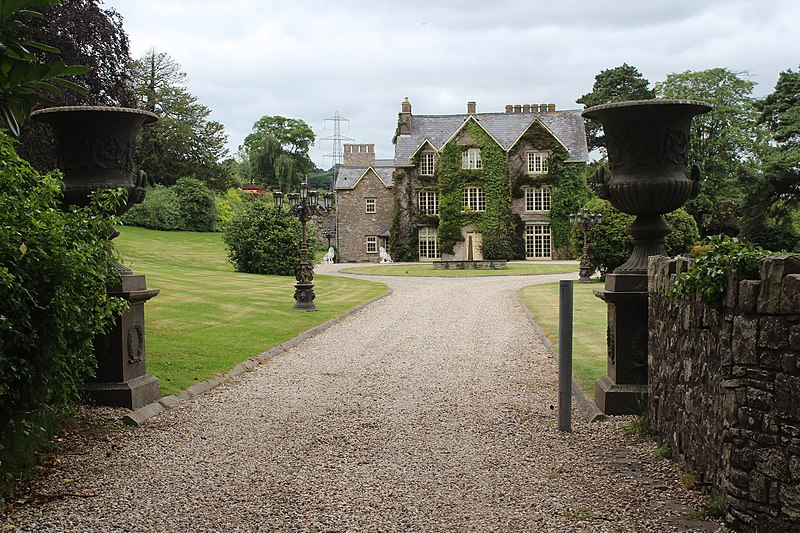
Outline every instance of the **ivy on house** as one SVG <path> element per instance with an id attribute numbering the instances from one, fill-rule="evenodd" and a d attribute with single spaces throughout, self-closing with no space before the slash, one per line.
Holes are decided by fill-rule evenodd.
<path id="1" fill-rule="evenodd" d="M 463 240 L 462 227 L 472 224 L 483 236 L 482 253 L 486 259 L 513 259 L 515 228 L 512 212 L 508 154 L 476 123 L 470 120 L 465 127 L 471 141 L 471 145 L 462 145 L 454 140 L 445 146 L 441 154 L 441 160 L 435 172 L 440 191 L 438 236 L 440 248 L 443 253 L 453 253 L 455 244 Z M 483 188 L 485 199 L 485 212 L 463 211 L 463 189 L 469 186 L 479 186 Z M 462 168 L 462 150 L 469 146 L 480 148 L 482 168 L 478 170 Z"/>

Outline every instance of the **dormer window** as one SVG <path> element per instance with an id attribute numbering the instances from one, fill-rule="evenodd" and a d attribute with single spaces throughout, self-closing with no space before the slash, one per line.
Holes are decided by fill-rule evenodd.
<path id="1" fill-rule="evenodd" d="M 462 169 L 481 169 L 482 167 L 480 148 L 465 148 L 462 153 Z"/>
<path id="2" fill-rule="evenodd" d="M 433 176 L 434 174 L 435 161 L 433 152 L 424 152 L 420 154 L 419 174 L 422 176 Z"/>

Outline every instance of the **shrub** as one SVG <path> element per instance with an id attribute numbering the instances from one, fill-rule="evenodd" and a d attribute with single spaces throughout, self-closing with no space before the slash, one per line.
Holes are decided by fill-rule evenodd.
<path id="1" fill-rule="evenodd" d="M 217 217 L 217 208 L 214 196 L 205 183 L 195 178 L 189 177 L 179 178 L 172 188 L 179 203 L 182 224 L 179 229 L 187 231 L 209 232 L 214 230 Z"/>
<path id="2" fill-rule="evenodd" d="M 244 200 L 241 195 L 242 193 L 237 189 L 227 189 L 224 195 L 216 195 L 215 200 L 217 211 L 217 219 L 215 223 L 215 231 L 223 231 L 225 226 L 231 221 L 235 213 L 244 208 Z"/>
<path id="3" fill-rule="evenodd" d="M 223 239 L 228 249 L 229 260 L 238 271 L 251 273 L 279 275 L 294 275 L 299 262 L 301 235 L 301 225 L 297 217 L 280 215 L 272 205 L 264 201 L 256 201 L 248 204 L 239 212 L 235 214 L 225 229 Z M 307 226 L 309 230 L 307 240 L 309 248 L 309 261 L 313 260 L 314 254 L 318 245 L 313 233 L 314 224 L 310 222 Z"/>
<path id="4" fill-rule="evenodd" d="M 178 197 L 172 188 L 158 185 L 147 189 L 144 202 L 134 206 L 121 218 L 124 224 L 165 231 L 172 231 L 180 229 L 183 225 Z"/>
<path id="5" fill-rule="evenodd" d="M 727 288 L 728 274 L 730 270 L 735 276 L 755 277 L 758 269 L 758 262 L 766 256 L 768 252 L 757 246 L 749 246 L 742 243 L 739 239 L 729 237 L 725 235 L 716 235 L 708 238 L 704 243 L 705 252 L 693 259 L 687 271 L 677 275 L 675 284 L 671 286 L 668 294 L 677 300 L 690 298 L 696 296 L 703 301 L 713 306 L 721 307 L 724 295 Z"/>
<path id="6" fill-rule="evenodd" d="M 588 236 L 589 242 L 589 256 L 593 265 L 604 275 L 621 265 L 627 260 L 633 249 L 633 245 L 631 237 L 625 233 L 625 229 L 634 221 L 635 217 L 619 211 L 608 202 L 595 197 L 584 206 L 592 213 L 602 213 L 602 223 L 589 230 Z M 694 218 L 682 208 L 663 216 L 667 223 L 673 228 L 672 232 L 665 237 L 665 248 L 668 256 L 674 256 L 688 253 L 699 236 L 699 232 Z M 582 232 L 574 231 L 576 249 L 582 250 L 583 242 Z"/>
<path id="7" fill-rule="evenodd" d="M 66 212 L 60 209 L 61 181 L 56 174 L 41 176 L 16 154 L 9 138 L 0 132 L 0 234 L 0 421 L 0 493 L 9 475 L 32 465 L 35 459 L 34 451 L 47 443 L 49 433 L 74 404 L 84 379 L 93 372 L 96 363 L 91 342 L 97 333 L 106 331 L 113 323 L 114 315 L 126 306 L 123 300 L 107 297 L 106 284 L 118 282 L 116 262 L 109 252 L 108 232 L 114 219 L 106 214 L 113 213 L 124 191 L 99 192 L 91 206 Z"/>

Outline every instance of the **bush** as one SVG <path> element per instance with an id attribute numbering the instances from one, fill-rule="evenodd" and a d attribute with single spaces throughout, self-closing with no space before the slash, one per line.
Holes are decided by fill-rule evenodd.
<path id="1" fill-rule="evenodd" d="M 237 189 L 227 189 L 224 195 L 219 195 L 215 196 L 215 200 L 217 209 L 217 219 L 215 223 L 215 231 L 223 231 L 225 227 L 233 218 L 234 214 L 244 207 L 244 200 L 241 195 L 242 193 Z"/>
<path id="2" fill-rule="evenodd" d="M 280 215 L 274 207 L 265 201 L 256 201 L 245 205 L 241 211 L 235 214 L 225 229 L 223 239 L 228 249 L 229 260 L 238 271 L 251 273 L 279 275 L 294 275 L 299 262 L 301 237 L 301 225 L 297 217 Z M 314 222 L 309 222 L 307 226 L 309 233 L 307 239 L 309 250 L 309 261 L 313 261 L 314 254 L 319 241 L 314 237 Z"/>
<path id="3" fill-rule="evenodd" d="M 179 230 L 183 225 L 178 198 L 173 188 L 157 185 L 147 190 L 144 202 L 134 206 L 121 218 L 124 224 L 158 230 L 167 231 Z"/>
<path id="4" fill-rule="evenodd" d="M 588 252 L 592 263 L 603 275 L 614 270 L 628 259 L 633 249 L 632 238 L 624 230 L 634 221 L 635 217 L 619 211 L 608 202 L 595 197 L 584 206 L 592 213 L 602 213 L 602 223 L 588 231 L 589 248 Z M 668 256 L 674 256 L 688 253 L 700 235 L 694 218 L 681 208 L 663 217 L 674 230 L 665 237 L 665 247 Z M 576 249 L 582 250 L 583 242 L 582 232 L 574 231 Z"/>
<path id="5" fill-rule="evenodd" d="M 125 301 L 107 296 L 106 284 L 119 282 L 116 262 L 109 252 L 108 233 L 114 220 L 105 214 L 113 213 L 124 192 L 110 191 L 99 193 L 89 207 L 64 212 L 60 209 L 61 181 L 56 174 L 41 176 L 17 155 L 9 138 L 0 132 L 0 296 L 0 474 L 0 493 L 11 474 L 32 465 L 35 460 L 35 451 L 47 443 L 49 435 L 64 414 L 73 407 L 84 379 L 92 373 L 96 364 L 92 343 L 96 334 L 106 331 L 113 323 L 114 315 L 125 307 Z"/>
<path id="6" fill-rule="evenodd" d="M 182 177 L 171 187 L 177 198 L 180 209 L 182 225 L 179 229 L 187 231 L 209 232 L 214 231 L 218 213 L 214 195 L 203 181 L 191 177 Z"/>

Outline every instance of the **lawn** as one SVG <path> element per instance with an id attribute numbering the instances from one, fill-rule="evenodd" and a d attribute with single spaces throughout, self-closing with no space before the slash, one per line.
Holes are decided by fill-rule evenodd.
<path id="1" fill-rule="evenodd" d="M 477 276 L 520 275 L 553 274 L 559 273 L 578 272 L 578 262 L 570 264 L 543 262 L 512 262 L 507 264 L 507 268 L 503 270 L 435 270 L 432 263 L 392 265 L 394 264 L 384 264 L 346 268 L 343 272 L 358 274 L 397 276 L 440 276 L 444 277 Z"/>
<path id="2" fill-rule="evenodd" d="M 147 370 L 160 379 L 162 395 L 169 395 L 228 370 L 237 364 L 336 317 L 387 292 L 386 285 L 369 281 L 322 275 L 314 277 L 317 313 L 292 310 L 295 278 L 237 273 L 227 261 L 226 252 L 220 233 L 162 232 L 127 226 L 120 228 L 122 234 L 115 240 L 124 264 L 136 273 L 146 275 L 148 288 L 160 289 L 160 294 L 145 305 L 147 344 Z"/>
<path id="3" fill-rule="evenodd" d="M 594 397 L 595 381 L 607 373 L 607 349 L 606 340 L 607 306 L 605 302 L 595 296 L 592 291 L 604 287 L 598 282 L 585 284 L 575 282 L 573 288 L 573 376 L 582 388 L 590 397 Z M 558 345 L 559 299 L 559 283 L 527 286 L 518 294 L 557 351 Z"/>

